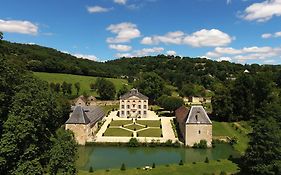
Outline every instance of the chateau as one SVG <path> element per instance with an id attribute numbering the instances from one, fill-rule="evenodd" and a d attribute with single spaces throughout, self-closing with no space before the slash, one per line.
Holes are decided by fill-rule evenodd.
<path id="1" fill-rule="evenodd" d="M 131 89 L 130 91 L 120 97 L 120 105 L 119 116 L 124 118 L 128 118 L 130 117 L 135 118 L 139 117 L 143 118 L 147 117 L 148 105 L 148 97 L 142 94 L 136 89 Z"/>
<path id="2" fill-rule="evenodd" d="M 185 141 L 185 145 L 188 146 L 193 146 L 195 143 L 199 143 L 201 139 L 202 140 L 206 140 L 207 142 L 207 146 L 210 147 L 212 146 L 212 123 L 207 114 L 203 106 L 192 106 L 190 110 L 184 106 L 182 106 L 175 111 L 176 117 L 177 122 L 178 122 L 181 133 Z"/>

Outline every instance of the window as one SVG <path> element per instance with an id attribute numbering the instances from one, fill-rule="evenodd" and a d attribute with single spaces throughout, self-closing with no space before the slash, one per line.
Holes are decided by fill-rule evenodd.
<path id="1" fill-rule="evenodd" d="M 148 112 L 144 111 L 144 115 L 146 115 L 146 113 Z"/>
<path id="2" fill-rule="evenodd" d="M 130 113 L 130 111 L 127 111 L 128 116 Z"/>
<path id="3" fill-rule="evenodd" d="M 127 108 L 130 109 L 130 105 L 127 105 Z"/>
<path id="4" fill-rule="evenodd" d="M 199 129 L 198 133 L 200 134 L 201 132 Z"/>
<path id="5" fill-rule="evenodd" d="M 146 100 L 143 101 L 146 102 Z"/>
<path id="6" fill-rule="evenodd" d="M 123 104 L 121 108 L 124 109 L 124 105 Z"/>
<path id="7" fill-rule="evenodd" d="M 121 114 L 124 115 L 124 111 L 121 111 Z"/>
<path id="8" fill-rule="evenodd" d="M 135 104 L 133 104 L 133 108 L 135 108 Z"/>
<path id="9" fill-rule="evenodd" d="M 135 102 L 135 100 L 132 101 Z"/>
<path id="10" fill-rule="evenodd" d="M 195 115 L 195 118 L 197 122 L 198 120 L 198 115 Z M 199 134 L 200 134 L 200 133 L 199 132 Z"/>
<path id="11" fill-rule="evenodd" d="M 138 105 L 138 108 L 141 109 L 141 105 Z"/>
<path id="12" fill-rule="evenodd" d="M 141 111 L 138 111 L 138 114 L 141 114 Z"/>
<path id="13" fill-rule="evenodd" d="M 141 101 L 142 100 L 139 100 L 139 104 Z"/>
<path id="14" fill-rule="evenodd" d="M 147 107 L 147 105 L 144 105 L 144 109 L 148 108 Z"/>

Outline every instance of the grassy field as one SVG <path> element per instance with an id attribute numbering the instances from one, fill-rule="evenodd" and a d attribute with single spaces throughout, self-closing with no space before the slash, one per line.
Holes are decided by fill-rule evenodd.
<path id="1" fill-rule="evenodd" d="M 233 174 L 239 171 L 237 165 L 228 160 L 222 160 L 218 161 L 210 161 L 209 163 L 199 162 L 195 163 L 197 164 L 185 164 L 181 166 L 176 164 L 168 165 L 164 165 L 158 166 L 150 171 L 139 169 L 134 168 L 130 168 L 124 171 L 122 171 L 119 169 L 111 169 L 107 172 L 104 170 L 98 170 L 93 173 L 90 173 L 86 171 L 80 171 L 79 170 L 78 175 L 93 175 L 91 174 L 98 175 L 119 175 L 123 174 L 130 175 L 140 175 L 144 174 L 151 175 L 169 174 L 174 175 L 187 175 L 185 174 L 194 175 L 214 174 L 218 175 L 223 171 L 229 174 Z"/>
<path id="2" fill-rule="evenodd" d="M 238 141 L 237 144 L 234 145 L 234 148 L 238 151 L 242 153 L 244 153 L 247 147 L 249 141 L 249 137 L 246 135 L 251 132 L 251 130 L 249 126 L 246 122 L 242 122 L 240 125 L 240 122 L 219 122 L 213 121 L 213 136 L 221 136 L 236 137 Z"/>
<path id="3" fill-rule="evenodd" d="M 134 122 L 131 120 L 114 120 L 110 122 L 110 126 L 120 126 L 130 124 Z"/>
<path id="4" fill-rule="evenodd" d="M 141 131 L 138 132 L 138 137 L 161 137 L 162 131 L 160 128 L 149 128 L 149 129 Z"/>
<path id="5" fill-rule="evenodd" d="M 40 79 L 44 80 L 50 83 L 52 82 L 57 83 L 61 83 L 64 81 L 68 83 L 72 83 L 73 84 L 72 89 L 73 87 L 73 95 L 76 94 L 76 89 L 75 91 L 74 84 L 77 82 L 79 82 L 81 87 L 80 92 L 80 94 L 84 94 L 82 93 L 85 92 L 91 95 L 97 96 L 96 92 L 92 91 L 91 92 L 90 85 L 91 83 L 95 83 L 97 77 L 86 76 L 74 75 L 69 74 L 53 73 L 35 72 L 34 71 L 34 75 Z M 117 92 L 124 84 L 128 84 L 127 80 L 123 79 L 106 78 L 106 79 L 111 81 L 115 85 Z"/>
<path id="6" fill-rule="evenodd" d="M 132 132 L 119 128 L 110 128 L 106 129 L 106 130 L 104 134 L 104 136 L 118 136 L 123 137 L 121 136 L 126 137 L 130 137 L 132 136 Z"/>
<path id="7" fill-rule="evenodd" d="M 105 113 L 105 114 L 109 114 L 107 113 L 111 111 L 114 109 L 118 109 L 119 108 L 119 104 L 115 105 L 111 105 L 101 106 L 99 107 L 102 107 Z"/>
<path id="8" fill-rule="evenodd" d="M 137 123 L 143 125 L 147 125 L 149 127 L 160 127 L 161 122 L 159 120 L 155 121 L 147 120 L 137 120 Z"/>

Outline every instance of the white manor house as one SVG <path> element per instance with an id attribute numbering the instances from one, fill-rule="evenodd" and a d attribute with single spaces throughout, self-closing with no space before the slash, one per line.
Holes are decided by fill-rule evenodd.
<path id="1" fill-rule="evenodd" d="M 131 89 L 130 91 L 120 97 L 120 105 L 119 116 L 122 118 L 137 118 L 142 117 L 140 118 L 145 118 L 147 117 L 148 107 L 148 97 L 142 94 L 136 89 Z"/>

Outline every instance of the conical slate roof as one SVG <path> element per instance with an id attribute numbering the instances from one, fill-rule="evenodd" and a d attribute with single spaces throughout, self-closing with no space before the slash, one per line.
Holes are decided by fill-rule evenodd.
<path id="1" fill-rule="evenodd" d="M 90 120 L 85 112 L 81 106 L 75 106 L 74 110 L 73 111 L 70 116 L 70 117 L 66 122 L 66 124 L 86 124 L 90 123 Z"/>

